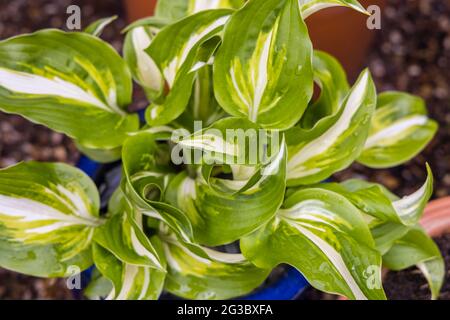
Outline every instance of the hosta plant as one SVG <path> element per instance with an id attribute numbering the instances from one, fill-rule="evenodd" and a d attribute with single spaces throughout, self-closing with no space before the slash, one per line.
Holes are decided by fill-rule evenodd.
<path id="1" fill-rule="evenodd" d="M 298 269 L 314 288 L 354 299 L 386 299 L 381 282 L 381 267 L 398 270 L 417 265 L 428 279 L 433 298 L 437 298 L 444 276 L 443 260 L 435 244 L 417 224 L 432 193 L 433 177 L 427 166 L 428 177 L 417 191 L 400 199 L 382 186 L 358 179 L 335 184 L 330 177 L 356 161 L 371 168 L 386 168 L 404 163 L 420 152 L 436 133 L 437 124 L 428 118 L 423 99 L 400 92 L 377 93 L 369 70 L 364 70 L 354 84 L 350 85 L 340 64 L 331 55 L 313 49 L 304 20 L 324 7 L 340 5 L 365 13 L 364 9 L 356 0 L 230 0 L 212 1 L 190 0 L 160 0 L 155 16 L 135 22 L 125 29 L 123 57 L 99 37 L 103 28 L 114 19 L 104 19 L 89 26 L 84 32 L 66 32 L 50 29 L 0 41 L 0 110 L 14 113 L 72 137 L 82 152 L 99 162 L 122 161 L 122 180 L 104 212 L 100 210 L 99 192 L 93 181 L 78 169 L 65 164 L 26 162 L 0 170 L 0 267 L 39 277 L 65 277 L 73 265 L 81 271 L 96 265 L 87 295 L 112 299 L 157 299 L 163 290 L 187 299 L 224 299 L 241 296 L 256 290 L 279 264 L 288 264 Z M 149 102 L 144 123 L 127 109 L 132 99 L 133 80 L 144 89 Z M 222 246 L 240 245 L 239 253 L 226 253 Z M 321 91 L 313 98 L 314 83 Z"/>

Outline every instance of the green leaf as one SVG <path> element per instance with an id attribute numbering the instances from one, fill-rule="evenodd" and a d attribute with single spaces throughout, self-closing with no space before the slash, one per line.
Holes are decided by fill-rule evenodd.
<path id="1" fill-rule="evenodd" d="M 165 272 L 152 268 L 133 265 L 121 262 L 110 252 L 97 244 L 94 244 L 93 249 L 94 263 L 102 275 L 111 281 L 113 288 L 105 299 L 126 300 L 157 300 L 162 291 L 166 274 Z M 150 238 L 154 246 L 161 252 L 160 256 L 163 256 L 162 249 L 162 245 L 156 237 Z"/>
<path id="2" fill-rule="evenodd" d="M 434 136 L 438 128 L 438 126 L 436 122 L 428 118 L 424 100 L 418 97 L 399 92 L 388 92 L 379 94 L 377 108 L 371 122 L 371 126 L 368 139 L 365 144 L 364 149 L 357 161 L 372 168 L 384 168 L 396 166 L 408 161 L 414 157 L 424 149 Z"/>
<path id="3" fill-rule="evenodd" d="M 348 167 L 361 153 L 369 131 L 368 125 L 376 104 L 376 93 L 374 84 L 369 71 L 365 69 L 347 96 L 339 110 L 334 116 L 322 118 L 311 130 L 306 130 L 299 127 L 295 127 L 287 131 L 286 136 L 289 157 L 288 162 L 288 185 L 292 186 L 316 183 L 328 178 L 334 173 Z"/>
<path id="4" fill-rule="evenodd" d="M 433 192 L 433 176 L 430 168 L 427 163 L 427 178 L 424 184 L 415 192 L 400 199 L 400 198 L 394 195 L 381 185 L 360 180 L 353 179 L 345 182 L 339 185 L 333 184 L 323 184 L 319 187 L 330 189 L 344 196 L 348 199 L 363 212 L 383 222 L 390 222 L 399 223 L 408 226 L 413 226 L 417 224 L 422 216 L 425 208 Z"/>
<path id="5" fill-rule="evenodd" d="M 172 240 L 163 244 L 167 258 L 168 270 L 165 289 L 171 293 L 186 299 L 215 300 L 229 299 L 244 295 L 261 285 L 270 272 L 270 269 L 262 269 L 258 268 L 249 262 L 240 254 L 223 253 L 212 249 L 202 248 L 209 257 L 199 256 L 180 243 Z"/>
<path id="6" fill-rule="evenodd" d="M 392 270 L 397 271 L 405 269 L 415 265 L 422 271 L 427 280 L 431 290 L 432 295 L 432 299 L 437 299 L 445 277 L 445 270 L 444 261 L 438 247 L 431 238 L 427 235 L 423 229 L 417 227 L 412 229 L 407 233 L 401 239 L 397 240 L 393 247 L 383 256 L 383 264 L 388 268 Z"/>
<path id="7" fill-rule="evenodd" d="M 126 35 L 124 45 L 124 58 L 130 68 L 133 76 L 133 79 L 143 87 L 149 99 L 154 99 L 161 95 L 164 88 L 164 80 L 160 71 L 151 56 L 144 51 L 148 48 L 158 32 L 166 25 L 166 22 L 158 18 L 150 17 L 135 22 L 126 29 Z"/>
<path id="8" fill-rule="evenodd" d="M 301 120 L 301 127 L 305 129 L 311 129 L 320 120 L 326 117 L 331 117 L 337 113 L 350 89 L 346 76 L 346 74 L 341 64 L 333 57 L 327 53 L 315 50 L 313 58 L 314 80 L 320 88 L 321 92 L 319 98 L 311 105 L 307 109 Z"/>
<path id="9" fill-rule="evenodd" d="M 95 185 L 86 175 L 79 170 L 64 164 L 28 162 L 0 170 L 0 266 L 15 271 L 32 275 L 46 277 L 59 277 L 64 276 L 71 265 L 76 266 L 82 270 L 87 268 L 92 263 L 90 249 L 91 242 L 95 228 L 102 224 L 102 220 L 98 217 L 99 211 L 99 196 Z"/>
<path id="10" fill-rule="evenodd" d="M 251 232 L 272 218 L 282 203 L 285 189 L 286 155 L 284 140 L 279 153 L 274 155 L 268 163 L 256 168 L 249 168 L 245 166 L 233 166 L 233 180 L 210 176 L 206 182 L 204 173 L 193 179 L 184 172 L 177 175 L 170 183 L 165 194 L 165 201 L 181 209 L 189 218 L 193 226 L 196 243 L 212 246 L 230 243 Z M 206 170 L 210 174 L 211 170 Z"/>
<path id="11" fill-rule="evenodd" d="M 185 17 L 202 11 L 214 9 L 236 9 L 240 7 L 244 4 L 245 0 L 212 0 L 214 1 L 206 0 L 159 0 L 155 12 L 155 16 L 173 21 L 175 21 Z"/>
<path id="12" fill-rule="evenodd" d="M 220 39 L 216 37 L 222 29 L 224 25 L 228 20 L 232 11 L 225 9 L 213 10 L 203 11 L 166 27 L 157 34 L 146 51 L 155 62 L 159 69 L 162 73 L 169 89 L 169 92 L 159 100 L 150 105 L 146 112 L 146 119 L 149 125 L 159 125 L 169 123 L 181 115 L 188 105 L 192 88 L 198 68 L 208 61 L 216 49 Z"/>
<path id="13" fill-rule="evenodd" d="M 338 6 L 342 6 L 351 8 L 361 13 L 369 15 L 369 14 L 365 9 L 358 1 L 354 0 L 299 0 L 300 5 L 300 9 L 303 17 L 305 19 L 316 12 L 326 8 Z"/>
<path id="14" fill-rule="evenodd" d="M 380 224 L 376 224 L 375 226 L 371 228 L 372 235 L 376 244 L 377 250 L 383 255 L 389 251 L 397 240 L 401 238 L 409 231 L 411 227 L 406 226 L 402 224 L 388 221 L 389 222 L 384 222 Z"/>
<path id="15" fill-rule="evenodd" d="M 275 218 L 250 235 L 241 239 L 241 249 L 245 257 L 259 267 L 264 268 L 271 268 L 281 263 L 288 263 L 297 268 L 307 279 L 311 285 L 322 291 L 343 295 L 351 299 L 386 299 L 381 284 L 381 256 L 376 250 L 368 227 L 360 213 L 350 202 L 343 197 L 330 191 L 316 188 L 311 188 L 298 191 L 288 197 Z"/>
<path id="16" fill-rule="evenodd" d="M 124 110 L 131 101 L 132 84 L 130 74 L 124 62 L 111 46 L 97 38 L 85 33 L 67 33 L 56 30 L 44 30 L 35 33 L 11 38 L 0 42 L 0 110 L 21 115 L 34 122 L 45 125 L 56 131 L 64 133 L 73 138 L 83 147 L 98 149 L 112 149 L 122 144 L 128 132 L 137 130 L 139 126 L 138 115 L 128 115 Z"/>
<path id="17" fill-rule="evenodd" d="M 92 23 L 87 27 L 84 30 L 85 33 L 88 33 L 94 36 L 99 37 L 100 37 L 105 27 L 107 26 L 117 19 L 118 17 L 117 15 L 106 18 L 100 19 Z"/>
<path id="18" fill-rule="evenodd" d="M 99 300 L 105 297 L 107 297 L 113 288 L 112 286 L 112 282 L 108 279 L 100 274 L 98 270 L 94 268 L 93 273 L 91 280 L 88 285 L 83 291 L 83 295 L 92 300 Z"/>
<path id="19" fill-rule="evenodd" d="M 191 97 L 188 107 L 182 116 L 183 126 L 192 131 L 196 128 L 193 127 L 194 121 L 202 121 L 202 125 L 209 126 L 218 120 L 225 117 L 226 115 L 224 111 L 220 106 L 215 98 L 213 86 L 213 69 L 212 65 L 206 64 L 197 71 L 197 76 L 195 80 Z"/>
<path id="20" fill-rule="evenodd" d="M 83 146 L 78 143 L 75 143 L 79 151 L 91 159 L 97 162 L 104 163 L 109 163 L 114 162 L 120 159 L 121 157 L 121 153 L 122 149 L 121 146 L 119 147 L 114 148 L 110 149 L 96 149 L 88 148 Z"/>
<path id="21" fill-rule="evenodd" d="M 225 111 L 234 116 L 245 117 L 269 129 L 287 129 L 299 121 L 312 95 L 313 89 L 312 56 L 312 47 L 305 24 L 300 15 L 298 0 L 254 0 L 249 2 L 232 16 L 225 29 L 223 43 L 219 49 L 214 62 L 214 85 L 216 98 Z"/>

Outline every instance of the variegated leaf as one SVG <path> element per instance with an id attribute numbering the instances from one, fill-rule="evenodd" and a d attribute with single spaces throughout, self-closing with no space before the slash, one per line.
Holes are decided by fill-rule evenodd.
<path id="1" fill-rule="evenodd" d="M 318 187 L 334 191 L 342 195 L 348 199 L 364 213 L 376 219 L 373 224 L 381 222 L 390 222 L 399 223 L 408 226 L 413 226 L 417 224 L 422 216 L 425 208 L 433 192 L 433 176 L 430 168 L 427 163 L 427 178 L 423 185 L 415 192 L 402 198 L 397 197 L 381 185 L 360 180 L 352 179 L 339 184 L 332 183 L 320 184 Z"/>
<path id="2" fill-rule="evenodd" d="M 131 101 L 132 84 L 130 74 L 124 62 L 111 46 L 97 38 L 85 33 L 67 33 L 56 30 L 44 30 L 35 33 L 11 38 L 0 42 L 0 110 L 21 115 L 37 123 L 45 125 L 56 131 L 62 132 L 73 138 L 81 145 L 88 148 L 109 149 L 121 146 L 128 132 L 137 130 L 139 126 L 138 116 L 126 114 L 125 109 Z"/>
<path id="3" fill-rule="evenodd" d="M 159 69 L 151 56 L 147 53 L 145 51 L 150 45 L 152 41 L 161 28 L 165 26 L 166 22 L 163 20 L 151 17 L 137 21 L 125 29 L 126 35 L 124 45 L 124 58 L 131 70 L 134 80 L 144 88 L 149 99 L 154 99 L 161 95 L 164 88 L 164 79 Z"/>
<path id="4" fill-rule="evenodd" d="M 92 23 L 87 27 L 83 31 L 97 37 L 100 37 L 105 27 L 112 23 L 114 21 L 119 17 L 117 16 L 111 16 L 111 17 L 100 19 Z"/>
<path id="5" fill-rule="evenodd" d="M 142 227 L 142 222 L 137 222 L 129 211 L 128 213 L 116 214 L 109 218 L 107 222 L 102 226 L 98 228 L 95 232 L 94 240 L 104 248 L 108 250 L 112 253 L 119 259 L 127 264 L 131 265 L 155 268 L 161 270 L 163 267 L 160 261 L 161 259 L 144 233 Z"/>
<path id="6" fill-rule="evenodd" d="M 183 151 L 184 162 L 197 164 L 220 165 L 224 164 L 233 165 L 254 165 L 262 164 L 280 151 L 281 139 L 278 131 L 267 131 L 263 129 L 256 124 L 244 118 L 240 118 L 228 117 L 215 122 L 208 128 L 195 132 L 187 137 L 174 135 L 172 141 L 178 144 L 178 149 L 172 151 L 174 155 Z"/>
<path id="7" fill-rule="evenodd" d="M 193 239 L 192 228 L 191 224 L 187 216 L 178 209 L 166 203 L 162 202 L 162 196 L 169 182 L 171 170 L 169 166 L 170 156 L 161 146 L 156 144 L 154 134 L 144 131 L 130 137 L 124 145 L 123 149 L 122 158 L 125 176 L 122 182 L 122 190 L 125 197 L 132 208 L 136 212 L 158 220 L 163 221 L 174 231 L 177 236 L 188 242 Z"/>
<path id="8" fill-rule="evenodd" d="M 337 113 L 350 89 L 345 72 L 341 64 L 332 56 L 324 52 L 315 50 L 313 58 L 314 80 L 321 90 L 319 98 L 307 108 L 301 120 L 300 126 L 305 129 L 311 129 L 318 121 L 327 117 L 331 117 Z"/>
<path id="9" fill-rule="evenodd" d="M 244 4 L 245 0 L 159 0 L 155 12 L 155 16 L 164 18 L 173 21 L 175 21 L 185 17 L 202 11 L 214 9 L 235 9 L 239 8 Z"/>
<path id="10" fill-rule="evenodd" d="M 300 14 L 298 0 L 252 0 L 234 14 L 225 28 L 223 43 L 219 49 L 214 62 L 214 87 L 217 100 L 227 113 L 236 116 L 245 117 L 269 129 L 286 129 L 291 127 L 299 121 L 312 95 L 313 88 L 312 57 L 312 47 L 305 24 Z"/>
<path id="11" fill-rule="evenodd" d="M 283 201 L 285 188 L 286 160 L 286 151 L 284 141 L 279 153 L 274 155 L 268 163 L 256 169 L 250 167 L 250 174 L 245 174 L 243 180 L 238 180 L 243 176 L 241 170 L 248 171 L 249 167 L 235 166 L 233 172 L 236 176 L 232 180 L 216 177 L 210 177 L 207 182 L 203 176 L 199 174 L 195 180 L 184 172 L 177 175 L 170 183 L 165 194 L 165 201 L 181 209 L 189 218 L 194 230 L 194 237 L 197 243 L 211 246 L 224 244 L 234 241 L 251 232 L 273 217 Z"/>
<path id="12" fill-rule="evenodd" d="M 424 100 L 415 96 L 400 92 L 387 92 L 379 95 L 378 99 L 377 108 L 372 119 L 370 131 L 362 153 L 357 162 L 373 168 L 385 168 L 399 165 L 411 159 L 424 149 L 434 136 L 437 130 L 438 126 L 436 122 L 428 118 Z"/>
<path id="13" fill-rule="evenodd" d="M 312 129 L 308 130 L 297 127 L 290 129 L 286 134 L 289 155 L 288 164 L 287 182 L 289 186 L 317 183 L 327 178 L 336 172 L 344 169 L 350 165 L 361 153 L 368 135 L 370 120 L 376 104 L 376 93 L 374 84 L 369 71 L 365 69 L 348 94 L 337 113 L 330 117 L 326 117 L 319 121 Z"/>
<path id="14" fill-rule="evenodd" d="M 247 294 L 262 284 L 270 272 L 270 269 L 262 269 L 258 268 L 245 259 L 241 254 L 235 254 L 225 253 L 210 249 L 203 248 L 208 257 L 200 256 L 175 240 L 163 242 L 168 270 L 165 289 L 171 293 L 187 299 L 213 300 L 234 298 Z"/>
<path id="15" fill-rule="evenodd" d="M 356 0 L 298 0 L 300 5 L 300 9 L 303 17 L 305 19 L 318 11 L 326 8 L 338 6 L 348 7 L 353 9 L 359 12 L 369 15 L 369 14 L 361 4 Z"/>
<path id="16" fill-rule="evenodd" d="M 93 254 L 95 265 L 102 275 L 111 281 L 113 288 L 105 299 L 126 300 L 157 300 L 163 289 L 166 273 L 163 271 L 148 267 L 142 266 L 138 266 L 125 263 L 119 260 L 109 251 L 97 244 L 93 245 Z M 160 252 L 160 256 L 163 256 L 161 242 L 154 236 L 151 240 L 154 245 Z"/>
<path id="17" fill-rule="evenodd" d="M 158 125 L 168 123 L 180 116 L 188 105 L 198 66 L 207 63 L 217 47 L 220 39 L 216 37 L 230 17 L 232 10 L 222 9 L 220 10 L 213 10 L 203 11 L 166 27 L 155 37 L 146 51 L 156 64 L 163 75 L 169 89 L 167 95 L 156 101 L 146 110 L 146 120 L 151 125 Z"/>
<path id="18" fill-rule="evenodd" d="M 432 299 L 437 299 L 445 278 L 445 267 L 443 258 L 439 249 L 432 239 L 420 227 L 416 227 L 407 232 L 402 238 L 396 241 L 394 245 L 383 257 L 383 264 L 388 268 L 396 271 L 405 269 L 415 265 L 422 271 L 429 284 Z"/>
<path id="19" fill-rule="evenodd" d="M 241 249 L 245 257 L 259 267 L 271 268 L 281 263 L 288 263 L 297 268 L 307 279 L 311 285 L 322 291 L 343 295 L 351 299 L 386 299 L 381 284 L 381 255 L 377 252 L 368 227 L 359 211 L 345 198 L 333 192 L 321 189 L 312 188 L 298 191 L 289 196 L 275 218 L 248 236 L 241 239 Z"/>
<path id="20" fill-rule="evenodd" d="M 64 276 L 69 266 L 73 265 L 77 266 L 82 270 L 88 268 L 92 262 L 90 251 L 90 246 L 95 229 L 101 225 L 102 221 L 99 217 L 99 196 L 95 185 L 86 175 L 79 170 L 64 164 L 58 164 L 27 162 L 0 170 L 0 266 L 5 268 L 32 275 L 48 277 Z"/>

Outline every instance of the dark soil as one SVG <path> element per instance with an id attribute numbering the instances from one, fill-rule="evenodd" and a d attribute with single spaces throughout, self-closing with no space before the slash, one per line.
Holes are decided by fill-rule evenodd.
<path id="1" fill-rule="evenodd" d="M 429 300 L 431 296 L 428 284 L 419 269 L 414 267 L 403 271 L 397 272 L 388 272 L 384 281 L 384 287 L 387 297 L 391 300 Z M 443 256 L 446 267 L 446 278 L 439 297 L 439 300 L 450 300 L 450 233 L 441 237 L 435 239 L 436 242 Z"/>

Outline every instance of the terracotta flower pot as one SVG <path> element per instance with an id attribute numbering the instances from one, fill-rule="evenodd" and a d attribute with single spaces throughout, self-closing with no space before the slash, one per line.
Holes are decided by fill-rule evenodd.
<path id="1" fill-rule="evenodd" d="M 339 7 L 331 7 L 323 10 L 313 15 L 306 20 L 311 38 L 315 49 L 323 50 L 335 56 L 343 65 L 348 75 L 349 81 L 354 81 L 363 68 L 371 46 L 379 30 L 369 30 L 366 25 L 368 17 L 349 8 Z M 360 0 L 360 3 L 366 8 L 371 5 L 378 5 L 383 11 L 386 6 L 387 0 Z"/>
<path id="2" fill-rule="evenodd" d="M 421 224 L 430 236 L 434 237 L 438 237 L 442 235 L 450 232 L 450 197 L 446 197 L 432 202 L 426 208 L 424 216 L 421 220 Z"/>
<path id="3" fill-rule="evenodd" d="M 130 23 L 141 18 L 147 17 L 153 15 L 156 6 L 157 0 L 124 0 L 124 5 L 127 15 L 127 19 L 129 23 Z"/>
<path id="4" fill-rule="evenodd" d="M 325 9 L 313 15 L 307 19 L 308 28 L 315 48 L 331 53 L 342 63 L 348 74 L 350 82 L 354 80 L 362 69 L 370 48 L 377 32 L 376 30 L 369 30 L 366 26 L 367 16 L 348 8 L 340 7 L 334 7 Z M 127 12 L 128 20 L 130 22 L 153 14 L 157 0 L 124 0 L 125 7 Z M 386 5 L 387 0 L 360 0 L 361 4 L 366 8 L 370 5 L 378 5 L 382 10 Z"/>
<path id="5" fill-rule="evenodd" d="M 427 233 L 432 237 L 438 237 L 450 232 L 450 196 L 444 198 L 433 201 L 428 204 L 425 210 L 424 215 L 421 220 L 420 223 Z M 347 298 L 340 296 L 337 300 L 348 300 Z M 387 272 L 383 271 L 383 278 Z"/>

